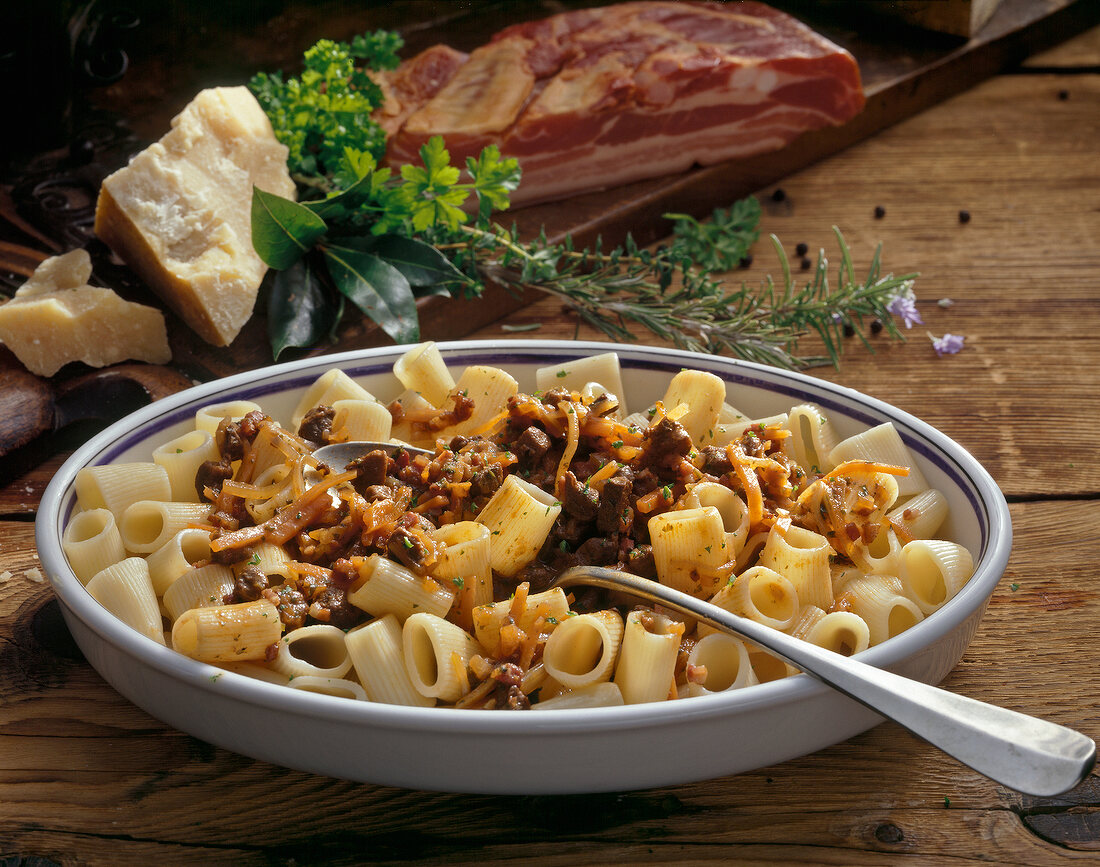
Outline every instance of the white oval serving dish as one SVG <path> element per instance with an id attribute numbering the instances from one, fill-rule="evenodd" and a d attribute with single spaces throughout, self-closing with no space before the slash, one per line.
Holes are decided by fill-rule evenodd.
<path id="1" fill-rule="evenodd" d="M 401 392 L 391 367 L 406 347 L 384 347 L 291 362 L 201 385 L 145 407 L 93 437 L 64 464 L 46 489 L 36 523 L 37 549 L 72 634 L 92 666 L 122 695 L 165 723 L 218 746 L 283 766 L 358 781 L 413 788 L 479 793 L 538 794 L 629 790 L 712 778 L 767 766 L 838 743 L 879 723 L 881 717 L 804 675 L 723 694 L 647 705 L 533 713 L 397 707 L 293 690 L 230 673 L 182 656 L 130 630 L 93 600 L 70 569 L 61 548 L 62 532 L 75 507 L 74 476 L 83 466 L 149 459 L 153 448 L 187 429 L 197 407 L 233 399 L 253 399 L 275 418 L 287 418 L 302 390 L 329 367 L 339 366 L 384 401 Z M 629 405 L 642 407 L 661 397 L 670 378 L 684 366 L 711 371 L 726 381 L 731 404 L 760 418 L 808 401 L 828 413 L 842 437 L 888 420 L 895 424 L 930 484 L 947 494 L 952 514 L 942 533 L 967 546 L 975 556 L 975 575 L 953 600 L 908 631 L 859 655 L 863 661 L 933 684 L 942 680 L 964 654 L 1008 559 L 1012 530 L 1006 502 L 995 482 L 970 454 L 943 434 L 910 415 L 858 392 L 799 374 L 723 358 L 642 346 L 550 341 L 464 341 L 438 345 L 453 370 L 475 363 L 505 367 L 530 392 L 537 367 L 608 351 L 619 353 Z"/>

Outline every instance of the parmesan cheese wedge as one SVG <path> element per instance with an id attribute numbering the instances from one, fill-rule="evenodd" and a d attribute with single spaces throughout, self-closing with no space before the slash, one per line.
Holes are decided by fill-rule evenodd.
<path id="1" fill-rule="evenodd" d="M 127 166 L 104 179 L 97 204 L 95 232 L 195 331 L 210 344 L 229 345 L 251 315 L 266 267 L 254 251 L 251 240 L 252 186 L 290 199 L 296 191 L 286 166 L 287 148 L 277 141 L 265 113 L 245 86 L 202 90 L 172 121 L 172 129 L 160 140 L 135 156 Z"/>
<path id="2" fill-rule="evenodd" d="M 171 359 L 163 313 L 155 308 L 124 300 L 111 289 L 87 285 L 93 268 L 86 250 L 78 249 L 63 255 L 44 260 L 9 302 L 0 306 L 0 339 L 33 374 L 50 377 L 69 361 L 82 361 L 94 368 L 130 359 L 162 364 Z"/>

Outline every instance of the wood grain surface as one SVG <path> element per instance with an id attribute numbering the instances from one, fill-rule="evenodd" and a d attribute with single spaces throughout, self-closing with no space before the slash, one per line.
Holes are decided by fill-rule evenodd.
<path id="1" fill-rule="evenodd" d="M 648 791 L 574 797 L 472 797 L 371 787 L 295 772 L 237 756 L 165 727 L 125 701 L 99 678 L 72 643 L 47 583 L 39 583 L 31 519 L 58 457 L 8 478 L 0 492 L 0 829 L 0 858 L 11 864 L 310 864 L 319 863 L 598 864 L 673 863 L 883 864 L 905 856 L 919 864 L 1095 864 L 1100 848 L 1100 779 L 1095 773 L 1078 789 L 1058 799 L 1027 798 L 976 775 L 889 723 L 816 754 L 734 777 Z M 763 230 L 776 233 L 790 251 L 798 241 L 832 250 L 830 225 L 840 225 L 861 267 L 880 243 L 888 270 L 922 272 L 915 288 L 925 320 L 901 344 L 876 339 L 873 355 L 853 341 L 839 367 L 812 371 L 911 411 L 966 446 L 989 470 L 1009 499 L 1014 531 L 1013 554 L 970 649 L 944 683 L 948 689 L 1051 719 L 1100 738 L 1100 655 L 1096 552 L 1100 538 L 1100 470 L 1095 434 L 1100 418 L 1100 31 L 1096 29 L 780 182 L 785 200 L 773 202 L 774 183 L 757 190 L 765 209 Z M 540 323 L 532 338 L 590 337 L 548 300 L 507 316 L 510 324 Z M 959 355 L 937 358 L 925 332 L 965 334 L 966 346 Z M 763 242 L 751 268 L 731 276 L 754 283 L 775 264 Z M 480 328 L 476 337 L 509 337 L 497 323 Z"/>

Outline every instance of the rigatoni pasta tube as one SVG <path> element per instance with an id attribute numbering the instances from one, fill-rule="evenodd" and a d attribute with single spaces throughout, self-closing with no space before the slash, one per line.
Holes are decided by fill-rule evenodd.
<path id="1" fill-rule="evenodd" d="M 676 661 L 684 628 L 683 624 L 648 609 L 636 609 L 627 616 L 622 644 L 614 678 L 621 691 L 625 704 L 635 704 L 667 700 L 673 685 Z"/>
<path id="2" fill-rule="evenodd" d="M 613 609 L 569 617 L 559 623 L 546 641 L 543 652 L 543 664 L 548 674 L 568 689 L 575 689 L 608 680 L 613 672 L 623 633 L 622 617 Z"/>
<path id="3" fill-rule="evenodd" d="M 454 586 L 457 596 L 453 620 L 468 631 L 473 629 L 472 612 L 478 606 L 492 603 L 493 589 L 490 561 L 491 545 L 490 529 L 482 524 L 471 521 L 462 521 L 440 527 L 432 533 L 433 539 L 447 546 L 432 569 L 432 576 L 446 586 Z"/>
<path id="4" fill-rule="evenodd" d="M 456 625 L 432 614 L 420 613 L 407 618 L 402 630 L 402 640 L 406 670 L 415 688 L 423 695 L 453 702 L 469 691 L 468 668 L 469 658 L 478 652 L 478 645 L 474 638 Z"/>
<path id="5" fill-rule="evenodd" d="M 490 563 L 493 569 L 503 577 L 512 577 L 533 560 L 538 553 L 561 510 L 561 503 L 552 495 L 514 475 L 509 475 L 480 512 L 476 520 L 490 530 Z"/>
<path id="6" fill-rule="evenodd" d="M 725 383 L 714 374 L 697 370 L 682 370 L 672 378 L 663 399 L 665 412 L 674 413 L 680 405 L 686 406 L 686 412 L 678 414 L 677 421 L 687 432 L 695 443 L 700 443 L 708 437 L 713 438 L 713 433 L 725 400 Z"/>
<path id="7" fill-rule="evenodd" d="M 291 416 L 291 430 L 297 432 L 306 413 L 319 405 L 327 405 L 331 407 L 335 401 L 344 399 L 373 400 L 373 395 L 353 380 L 343 371 L 338 368 L 331 368 L 317 378 L 301 397 Z"/>
<path id="8" fill-rule="evenodd" d="M 80 470 L 75 477 L 75 488 L 78 501 L 82 509 L 108 508 L 119 522 L 128 505 L 141 500 L 171 501 L 171 488 L 167 472 L 163 467 L 151 462 L 134 462 L 87 467 Z"/>
<path id="9" fill-rule="evenodd" d="M 162 597 L 174 581 L 201 561 L 211 559 L 211 531 L 196 528 L 186 528 L 177 533 L 163 545 L 145 558 L 156 595 Z"/>
<path id="10" fill-rule="evenodd" d="M 145 562 L 141 558 L 131 557 L 109 566 L 100 571 L 89 580 L 86 586 L 91 596 L 105 608 L 133 629 L 161 644 L 165 644 L 160 611 Z"/>
<path id="11" fill-rule="evenodd" d="M 865 460 L 878 463 L 910 468 L 908 475 L 896 477 L 899 497 L 910 496 L 930 487 L 892 422 L 886 422 L 845 439 L 837 444 L 828 456 L 834 467 L 850 460 Z"/>
<path id="12" fill-rule="evenodd" d="M 914 601 L 901 594 L 897 579 L 892 576 L 881 576 L 874 575 L 858 577 L 846 583 L 842 597 L 849 610 L 860 616 L 868 625 L 870 645 L 874 646 L 904 631 L 923 619 L 923 613 Z"/>
<path id="13" fill-rule="evenodd" d="M 711 693 L 742 688 L 758 683 L 745 643 L 739 639 L 724 633 L 714 632 L 699 639 L 688 654 L 687 663 L 689 670 L 693 667 L 705 669 L 706 675 L 702 684 L 689 682 L 687 692 L 692 695 Z"/>
<path id="14" fill-rule="evenodd" d="M 359 680 L 366 690 L 369 699 L 376 702 L 408 706 L 427 707 L 435 704 L 435 699 L 421 694 L 416 690 L 405 666 L 401 625 L 394 615 L 389 614 L 349 630 L 345 638 L 345 644 Z"/>
<path id="15" fill-rule="evenodd" d="M 176 534 L 192 525 L 205 523 L 211 514 L 212 505 L 208 503 L 186 502 L 169 502 L 149 500 L 140 500 L 130 505 L 123 513 L 118 525 L 123 543 L 129 552 L 144 554 L 152 553 L 164 545 Z"/>
<path id="16" fill-rule="evenodd" d="M 369 700 L 364 688 L 359 684 L 351 680 L 340 678 L 332 678 L 313 675 L 302 675 L 291 678 L 286 685 L 296 690 L 310 692 L 337 697 L 363 701 Z"/>
<path id="17" fill-rule="evenodd" d="M 413 347 L 402 355 L 394 365 L 394 373 L 407 390 L 420 393 L 433 406 L 442 407 L 448 396 L 455 386 L 455 382 L 435 342 L 428 341 Z"/>
<path id="18" fill-rule="evenodd" d="M 829 560 L 833 549 L 825 537 L 800 527 L 791 525 L 784 533 L 777 524 L 769 531 L 768 539 L 759 557 L 759 565 L 765 566 L 784 576 L 794 585 L 800 605 L 815 605 L 826 610 L 832 605 L 833 597 Z"/>
<path id="19" fill-rule="evenodd" d="M 791 409 L 788 415 L 788 422 L 791 433 L 788 447 L 792 456 L 801 466 L 810 471 L 824 473 L 832 468 L 834 464 L 829 457 L 839 440 L 831 421 L 819 408 L 811 404 L 801 404 Z"/>
<path id="20" fill-rule="evenodd" d="M 392 613 L 402 621 L 414 613 L 425 612 L 442 617 L 450 610 L 455 594 L 454 588 L 444 587 L 430 577 L 417 575 L 405 567 L 377 554 L 373 554 L 364 560 L 359 569 L 359 585 L 346 596 L 350 603 L 376 617 Z"/>
<path id="21" fill-rule="evenodd" d="M 948 515 L 949 507 L 945 495 L 938 490 L 929 488 L 916 494 L 887 512 L 887 519 L 904 534 L 911 539 L 930 539 L 934 537 Z"/>
<path id="22" fill-rule="evenodd" d="M 64 529 L 62 545 L 73 571 L 84 585 L 99 571 L 126 558 L 126 552 L 113 513 L 105 507 L 78 512 Z"/>
<path id="23" fill-rule="evenodd" d="M 466 368 L 455 385 L 453 391 L 473 401 L 472 414 L 466 419 L 444 429 L 437 434 L 444 437 L 488 433 L 493 420 L 505 410 L 508 400 L 518 394 L 518 384 L 514 378 L 499 368 L 473 365 Z"/>
<path id="24" fill-rule="evenodd" d="M 388 442 L 392 432 L 392 416 L 387 408 L 374 400 L 354 400 L 346 399 L 333 402 L 332 408 L 335 412 L 333 423 L 333 431 L 346 441 L 361 441 Z"/>
<path id="25" fill-rule="evenodd" d="M 210 563 L 200 566 L 191 568 L 178 577 L 165 591 L 162 598 L 166 610 L 172 620 L 179 618 L 185 611 L 195 608 L 221 605 L 234 589 L 234 575 L 229 567 L 218 563 Z"/>
<path id="26" fill-rule="evenodd" d="M 168 474 L 171 492 L 171 499 L 178 502 L 200 502 L 199 493 L 196 487 L 196 475 L 201 465 L 206 462 L 219 460 L 220 453 L 210 432 L 199 430 L 192 430 L 156 448 L 152 454 L 153 461 L 164 468 Z"/>
<path id="27" fill-rule="evenodd" d="M 621 691 L 614 682 L 601 682 L 574 690 L 567 691 L 532 705 L 531 710 L 575 709 L 582 708 L 618 706 L 622 706 L 624 702 Z"/>
<path id="28" fill-rule="evenodd" d="M 718 585 L 718 568 L 734 558 L 726 543 L 726 535 L 721 515 L 716 507 L 710 506 L 702 508 L 669 511 L 653 517 L 647 522 L 657 574 L 661 583 L 699 598 L 711 595 Z"/>
<path id="29" fill-rule="evenodd" d="M 249 400 L 235 400 L 203 407 L 196 411 L 195 418 L 195 429 L 214 435 L 221 422 L 226 419 L 233 420 L 241 419 L 250 412 L 263 410 L 259 404 Z"/>
<path id="30" fill-rule="evenodd" d="M 942 540 L 915 540 L 902 547 L 900 555 L 900 578 L 905 595 L 914 601 L 926 616 L 936 610 L 955 595 L 973 574 L 973 557 L 966 548 L 953 542 Z"/>
<path id="31" fill-rule="evenodd" d="M 187 656 L 206 662 L 229 662 L 265 659 L 268 649 L 279 641 L 282 627 L 278 612 L 273 604 L 265 599 L 257 601 L 192 609 L 185 612 L 174 622 L 172 632 L 172 648 Z"/>
<path id="32" fill-rule="evenodd" d="M 556 387 L 579 391 L 588 383 L 598 382 L 618 399 L 620 405 L 615 415 L 625 419 L 628 414 L 626 403 L 619 359 L 616 353 L 603 353 L 587 357 L 575 359 L 555 365 L 541 367 L 536 370 L 536 390 L 547 391 Z M 640 424 L 644 429 L 648 424 L 648 420 Z"/>
<path id="33" fill-rule="evenodd" d="M 353 667 L 345 643 L 345 633 L 337 627 L 327 624 L 313 624 L 293 630 L 278 640 L 278 651 L 271 665 L 273 669 L 290 677 L 311 676 L 323 678 L 341 678 Z"/>
<path id="34" fill-rule="evenodd" d="M 793 625 L 799 613 L 799 599 L 795 587 L 787 578 L 771 569 L 761 566 L 754 566 L 733 578 L 708 601 L 727 611 L 778 630 L 785 630 Z M 697 628 L 699 635 L 706 635 L 717 631 L 701 622 Z"/>
<path id="35" fill-rule="evenodd" d="M 726 536 L 727 560 L 735 558 L 742 550 L 747 540 L 750 528 L 750 518 L 748 509 L 743 499 L 728 487 L 715 482 L 700 482 L 692 487 L 680 500 L 676 506 L 688 509 L 712 506 L 718 509 Z"/>

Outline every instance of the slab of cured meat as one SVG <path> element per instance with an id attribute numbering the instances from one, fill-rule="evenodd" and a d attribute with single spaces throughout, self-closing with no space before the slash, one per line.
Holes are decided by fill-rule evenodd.
<path id="1" fill-rule="evenodd" d="M 634 2 L 574 11 L 506 28 L 468 55 L 439 45 L 405 62 L 387 81 L 389 98 L 380 118 L 390 133 L 386 162 L 396 165 L 419 161 L 418 150 L 432 135 L 443 135 L 454 161 L 477 155 L 490 142 L 520 161 L 524 179 L 512 202 L 517 205 L 563 198 L 582 192 L 687 171 L 694 164 L 707 165 L 782 148 L 803 132 L 848 121 L 864 107 L 859 69 L 852 55 L 789 16 L 761 3 L 747 2 Z"/>

